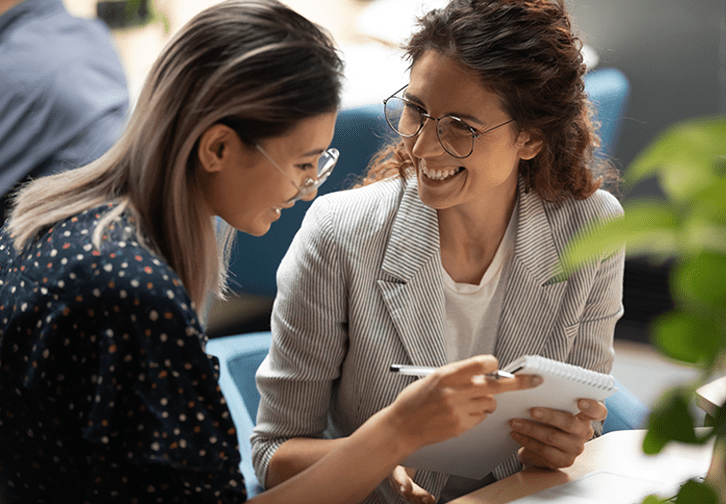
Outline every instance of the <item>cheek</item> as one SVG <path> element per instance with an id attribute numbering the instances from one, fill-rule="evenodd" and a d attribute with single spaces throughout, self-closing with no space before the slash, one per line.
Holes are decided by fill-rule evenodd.
<path id="1" fill-rule="evenodd" d="M 416 136 L 411 138 L 402 138 L 403 143 L 405 147 L 405 150 L 409 157 L 413 162 L 415 166 L 418 166 L 418 158 L 413 154 L 413 150 L 415 145 Z"/>

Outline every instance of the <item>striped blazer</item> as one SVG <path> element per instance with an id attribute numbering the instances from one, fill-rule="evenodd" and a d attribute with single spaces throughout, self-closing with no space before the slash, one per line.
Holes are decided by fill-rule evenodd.
<path id="1" fill-rule="evenodd" d="M 388 180 L 357 189 L 324 195 L 311 206 L 277 273 L 278 291 L 272 318 L 272 349 L 256 375 L 261 397 L 256 429 L 252 437 L 253 463 L 260 481 L 265 482 L 268 462 L 279 445 L 291 437 L 332 437 L 348 435 L 376 412 L 391 403 L 399 392 L 414 379 L 388 372 L 391 363 L 438 366 L 446 363 L 444 332 L 444 300 L 437 213 L 419 200 L 415 178 Z M 558 257 L 573 234 L 595 217 L 612 217 L 623 212 L 615 197 L 601 190 L 581 202 L 573 199 L 560 203 L 545 203 L 533 190 L 526 194 L 520 179 L 518 220 L 512 269 L 503 304 L 495 354 L 502 367 L 523 354 L 538 354 L 608 374 L 614 358 L 612 343 L 615 324 L 622 314 L 623 251 L 607 257 L 566 278 Z M 438 498 L 448 475 L 419 471 L 415 481 Z M 386 481 L 365 502 L 402 502 Z M 496 469 L 495 475 L 500 478 L 521 468 L 515 460 Z"/>

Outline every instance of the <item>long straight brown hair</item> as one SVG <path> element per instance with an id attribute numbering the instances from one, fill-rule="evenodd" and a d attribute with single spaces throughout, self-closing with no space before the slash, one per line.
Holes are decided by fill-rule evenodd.
<path id="1" fill-rule="evenodd" d="M 118 203 L 100 222 L 93 236 L 94 245 L 101 249 L 103 232 L 127 209 L 140 221 L 138 240 L 164 258 L 181 279 L 198 309 L 209 291 L 224 295 L 228 259 L 234 230 L 225 223 L 210 221 L 205 214 L 198 178 L 197 142 L 205 130 L 219 121 L 232 120 L 242 139 L 250 143 L 287 133 L 301 120 L 338 109 L 343 64 L 329 34 L 276 0 L 228 0 L 204 10 L 182 28 L 162 52 L 150 71 L 128 124 L 118 143 L 99 159 L 87 166 L 31 182 L 17 193 L 8 226 L 18 252 L 50 226 L 83 211 L 111 202 Z"/>

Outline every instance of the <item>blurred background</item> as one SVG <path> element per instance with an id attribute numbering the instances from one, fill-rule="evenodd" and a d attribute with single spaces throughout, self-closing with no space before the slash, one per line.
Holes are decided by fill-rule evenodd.
<path id="1" fill-rule="evenodd" d="M 616 165 L 624 171 L 637 154 L 670 124 L 686 118 L 726 113 L 726 0 L 566 0 L 577 30 L 586 47 L 586 60 L 590 69 L 614 67 L 624 73 L 631 85 L 630 100 L 613 154 Z M 416 15 L 431 7 L 442 5 L 446 0 L 286 0 L 288 5 L 329 30 L 340 46 L 347 64 L 343 103 L 345 108 L 379 102 L 406 82 L 406 66 L 399 56 L 397 46 L 411 30 Z M 668 288 L 668 264 L 657 264 L 644 259 L 629 259 L 626 266 L 625 295 L 626 314 L 616 331 L 617 355 L 614 374 L 641 399 L 649 404 L 666 386 L 695 377 L 696 371 L 668 360 L 653 351 L 649 344 L 647 324 L 658 314 L 669 309 L 671 304 Z M 113 30 L 113 37 L 124 65 L 132 97 L 138 92 L 146 72 L 165 42 L 190 18 L 217 0 L 153 0 L 153 4 L 142 3 L 150 13 L 144 22 L 124 27 L 122 22 L 104 13 Z M 253 296 L 211 306 L 209 325 L 210 336 L 266 328 L 271 298 Z M 63 0 L 70 13 L 82 17 L 96 17 L 99 8 L 97 0 Z M 622 193 L 621 199 L 659 196 L 660 190 L 654 181 L 647 181 Z"/>

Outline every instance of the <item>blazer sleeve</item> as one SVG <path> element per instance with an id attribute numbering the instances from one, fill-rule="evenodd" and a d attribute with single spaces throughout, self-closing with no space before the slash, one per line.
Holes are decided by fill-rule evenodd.
<path id="1" fill-rule="evenodd" d="M 614 359 L 613 343 L 615 326 L 624 313 L 623 302 L 623 285 L 625 249 L 622 248 L 612 254 L 603 254 L 593 274 L 586 300 L 579 321 L 577 333 L 568 361 L 582 367 L 603 373 L 611 373 Z M 605 191 L 598 191 L 593 199 L 600 218 L 609 219 L 616 218 L 623 215 L 623 209 L 615 197 Z"/>
<path id="2" fill-rule="evenodd" d="M 603 260 L 599 266 L 583 312 L 569 360 L 573 364 L 602 373 L 611 373 L 614 359 L 613 341 L 616 322 L 622 317 L 624 310 L 622 301 L 624 261 L 625 253 L 623 249 Z"/>
<path id="3" fill-rule="evenodd" d="M 256 379 L 261 396 L 256 425 L 251 439 L 253 464 L 259 481 L 264 485 L 269 461 L 278 447 L 287 440 L 296 437 L 322 437 L 327 425 L 333 387 L 341 372 L 341 365 L 346 354 L 348 337 L 345 278 L 343 272 L 344 253 L 336 241 L 334 221 L 331 209 L 325 199 L 317 199 L 308 211 L 301 227 L 280 265 L 277 275 L 278 291 L 272 314 L 272 342 L 269 354 L 257 372 Z"/>

